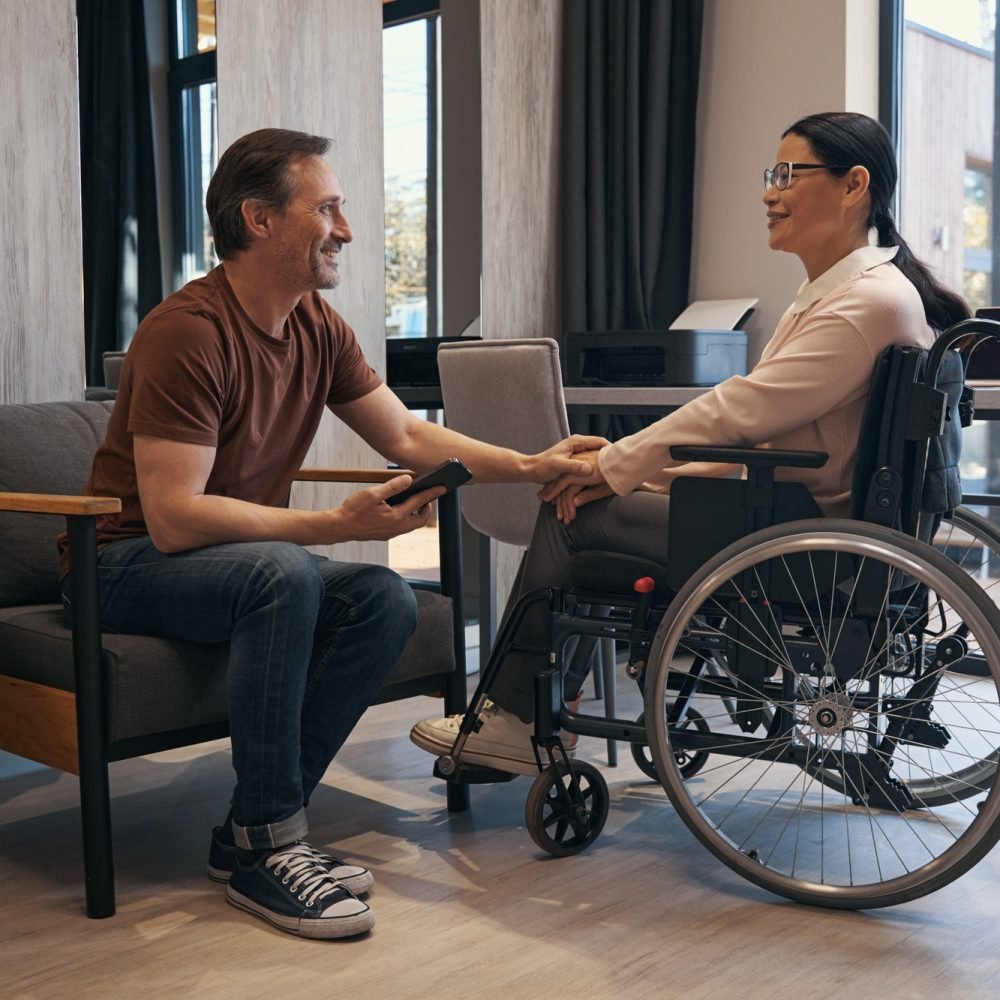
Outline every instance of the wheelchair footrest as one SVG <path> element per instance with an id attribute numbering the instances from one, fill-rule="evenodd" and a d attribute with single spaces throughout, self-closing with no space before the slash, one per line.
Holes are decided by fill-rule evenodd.
<path id="1" fill-rule="evenodd" d="M 463 763 L 458 763 L 456 770 L 450 774 L 446 774 L 440 769 L 440 759 L 435 762 L 433 773 L 435 777 L 454 784 L 481 784 L 509 782 L 518 775 L 508 772 L 498 770 L 483 766 Z"/>

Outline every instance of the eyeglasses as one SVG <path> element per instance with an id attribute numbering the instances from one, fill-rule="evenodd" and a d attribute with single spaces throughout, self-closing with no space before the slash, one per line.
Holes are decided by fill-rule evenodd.
<path id="1" fill-rule="evenodd" d="M 785 190 L 791 182 L 794 171 L 822 169 L 849 169 L 848 165 L 826 164 L 810 164 L 785 161 L 775 164 L 773 168 L 765 169 L 763 173 L 765 192 L 773 185 L 779 190 Z"/>

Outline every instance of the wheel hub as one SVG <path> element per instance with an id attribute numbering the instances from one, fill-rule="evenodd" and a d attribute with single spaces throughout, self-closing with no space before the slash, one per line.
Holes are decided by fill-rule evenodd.
<path id="1" fill-rule="evenodd" d="M 818 733 L 823 736 L 839 735 L 847 728 L 851 718 L 851 707 L 849 702 L 843 695 L 825 695 L 816 699 L 810 707 L 809 712 L 809 725 Z"/>

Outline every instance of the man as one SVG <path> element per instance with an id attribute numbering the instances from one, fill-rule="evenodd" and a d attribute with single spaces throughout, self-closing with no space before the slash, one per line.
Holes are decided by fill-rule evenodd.
<path id="1" fill-rule="evenodd" d="M 491 447 L 413 417 L 367 365 L 350 329 L 316 291 L 337 286 L 339 253 L 352 238 L 339 181 L 324 159 L 329 140 L 281 129 L 264 129 L 238 139 L 221 158 L 205 200 L 221 265 L 165 300 L 140 325 L 126 358 L 106 440 L 96 454 L 87 493 L 122 497 L 122 513 L 99 523 L 102 625 L 108 629 L 204 642 L 230 641 L 228 696 L 235 782 L 229 817 L 213 831 L 208 872 L 227 884 L 227 900 L 287 931 L 314 938 L 350 937 L 373 927 L 372 910 L 356 897 L 372 887 L 371 873 L 306 845 L 305 806 L 328 765 L 381 685 L 415 626 L 415 601 L 405 582 L 384 567 L 335 562 L 309 553 L 303 545 L 390 538 L 426 524 L 437 488 L 392 506 L 384 501 L 410 484 L 407 474 L 361 491 L 333 510 L 297 510 L 286 507 L 293 479 L 327 407 L 386 458 L 421 472 L 454 455 L 465 461 L 478 481 L 545 481 L 591 468 L 569 456 L 595 442 L 580 438 L 533 457 Z"/>

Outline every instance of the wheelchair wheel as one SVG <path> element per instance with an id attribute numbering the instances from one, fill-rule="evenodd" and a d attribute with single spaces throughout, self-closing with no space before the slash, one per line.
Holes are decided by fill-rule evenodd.
<path id="1" fill-rule="evenodd" d="M 693 751 L 677 748 L 674 752 L 680 772 L 686 779 L 694 776 L 707 762 L 709 754 L 703 751 Z M 659 777 L 647 744 L 630 743 L 631 754 L 635 763 L 645 775 L 655 781 L 659 781 Z M 684 721 L 677 728 L 682 729 L 692 725 L 700 731 L 706 733 L 711 731 L 708 724 L 696 709 L 689 708 Z M 645 726 L 645 714 L 643 711 L 635 720 L 637 725 Z"/>
<path id="2" fill-rule="evenodd" d="M 1000 746 L 1000 612 L 979 586 L 943 554 L 899 532 L 859 522 L 825 519 L 780 525 L 756 533 L 721 552 L 684 585 L 664 617 L 651 651 L 644 706 L 650 750 L 660 779 L 680 816 L 703 844 L 733 870 L 766 889 L 806 903 L 846 908 L 885 906 L 911 900 L 946 885 L 977 863 L 1000 838 L 1000 797 L 988 748 Z M 670 725 L 670 703 L 697 707 L 710 729 L 710 735 Z M 694 780 L 685 780 L 674 754 L 678 748 L 711 753 L 711 761 Z M 976 649 L 987 675 L 980 678 L 954 674 L 949 668 Z"/>
<path id="3" fill-rule="evenodd" d="M 532 839 L 540 848 L 557 857 L 569 856 L 583 851 L 599 836 L 609 813 L 610 799 L 607 783 L 597 768 L 587 762 L 573 762 L 571 774 L 564 761 L 560 761 L 542 771 L 534 781 L 528 795 L 525 808 L 525 822 Z"/>

